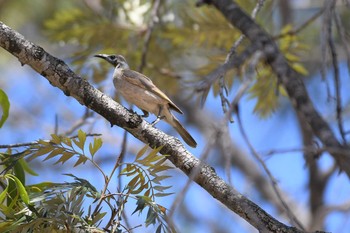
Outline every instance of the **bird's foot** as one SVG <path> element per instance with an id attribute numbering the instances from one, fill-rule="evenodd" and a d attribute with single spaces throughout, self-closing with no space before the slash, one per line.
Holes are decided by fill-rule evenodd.
<path id="1" fill-rule="evenodd" d="M 160 120 L 164 119 L 165 116 L 160 116 L 162 117 L 159 116 L 155 119 L 157 120 L 155 120 L 150 124 L 153 126 L 155 126 Z"/>
<path id="2" fill-rule="evenodd" d="M 143 115 L 140 116 L 143 118 L 147 118 L 149 116 L 149 112 L 148 112 L 144 110 L 142 110 L 143 114 Z"/>

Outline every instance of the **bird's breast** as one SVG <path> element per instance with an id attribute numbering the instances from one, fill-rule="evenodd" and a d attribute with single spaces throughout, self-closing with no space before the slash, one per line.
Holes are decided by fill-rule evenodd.
<path id="1" fill-rule="evenodd" d="M 116 89 L 118 93 L 119 93 L 123 96 L 125 100 L 132 104 L 136 105 L 139 108 L 145 110 L 154 114 L 157 115 L 159 114 L 159 107 L 161 106 L 168 105 L 168 101 L 165 100 L 151 91 L 146 89 L 143 87 L 129 82 L 125 79 L 118 77 L 115 76 L 113 82 Z"/>

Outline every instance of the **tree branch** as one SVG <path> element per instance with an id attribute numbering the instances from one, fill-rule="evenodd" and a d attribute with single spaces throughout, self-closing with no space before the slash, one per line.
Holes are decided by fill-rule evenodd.
<path id="1" fill-rule="evenodd" d="M 193 170 L 200 166 L 200 172 L 193 180 L 202 187 L 215 198 L 244 219 L 261 232 L 303 232 L 293 227 L 289 227 L 279 222 L 254 203 L 227 184 L 216 173 L 213 168 L 201 162 L 185 149 L 178 139 L 168 135 L 153 127 L 139 116 L 126 109 L 92 86 L 85 80 L 74 73 L 63 61 L 56 58 L 49 54 L 42 48 L 26 40 L 22 35 L 0 22 L 0 46 L 19 59 L 22 65 L 26 64 L 28 65 L 48 80 L 50 84 L 62 90 L 65 94 L 73 97 L 81 104 L 100 114 L 112 124 L 123 128 L 143 142 L 148 144 L 152 147 L 164 146 L 160 153 L 170 155 L 168 158 L 176 167 L 182 170 L 185 174 L 190 175 Z"/>
<path id="2" fill-rule="evenodd" d="M 196 5 L 199 6 L 205 4 L 212 4 L 225 16 L 230 23 L 241 31 L 257 48 L 263 52 L 266 63 L 270 65 L 272 69 L 277 76 L 280 82 L 286 90 L 291 100 L 296 111 L 303 115 L 306 121 L 311 127 L 313 132 L 326 147 L 339 148 L 338 150 L 333 151 L 329 151 L 338 164 L 339 168 L 347 173 L 348 177 L 350 177 L 350 151 L 347 145 L 341 145 L 333 133 L 329 126 L 316 110 L 309 97 L 303 82 L 299 75 L 288 63 L 285 57 L 280 51 L 278 47 L 269 34 L 264 31 L 250 16 L 243 11 L 235 1 L 229 0 L 199 0 Z"/>

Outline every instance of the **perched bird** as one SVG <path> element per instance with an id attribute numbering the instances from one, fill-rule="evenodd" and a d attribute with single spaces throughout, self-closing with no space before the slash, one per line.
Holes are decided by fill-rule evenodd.
<path id="1" fill-rule="evenodd" d="M 113 55 L 99 54 L 94 56 L 100 58 L 101 58 L 112 64 L 115 68 L 113 76 L 113 83 L 118 92 L 130 103 L 134 104 L 143 111 L 145 117 L 147 117 L 150 112 L 157 116 L 157 119 L 151 125 L 155 125 L 159 120 L 163 119 L 172 126 L 181 136 L 188 145 L 192 147 L 196 147 L 197 143 L 184 127 L 180 123 L 176 117 L 172 114 L 170 110 L 173 110 L 183 114 L 183 112 L 159 89 L 154 85 L 150 78 L 138 72 L 131 70 L 124 57 L 120 55 Z"/>

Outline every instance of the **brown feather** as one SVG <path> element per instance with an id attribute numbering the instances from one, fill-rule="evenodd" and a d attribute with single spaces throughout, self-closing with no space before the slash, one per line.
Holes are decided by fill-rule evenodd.
<path id="1" fill-rule="evenodd" d="M 131 70 L 127 69 L 123 69 L 123 78 L 129 82 L 140 87 L 149 91 L 168 101 L 171 109 L 183 114 L 179 107 L 176 106 L 163 92 L 154 85 L 151 79 L 144 75 L 138 72 Z M 141 80 L 140 76 L 144 77 Z"/>

